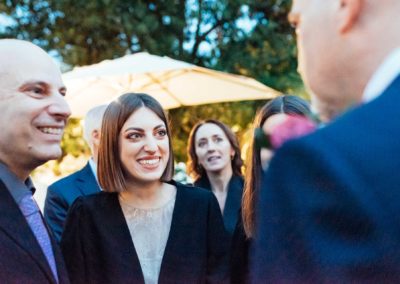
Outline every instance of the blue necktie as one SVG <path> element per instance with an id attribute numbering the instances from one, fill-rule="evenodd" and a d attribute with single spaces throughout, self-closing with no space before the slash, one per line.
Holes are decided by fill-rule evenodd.
<path id="1" fill-rule="evenodd" d="M 58 276 L 54 256 L 51 243 L 50 238 L 44 223 L 38 207 L 32 196 L 33 195 L 26 195 L 21 201 L 19 206 L 38 242 L 45 256 L 50 267 L 54 277 L 58 284 Z"/>

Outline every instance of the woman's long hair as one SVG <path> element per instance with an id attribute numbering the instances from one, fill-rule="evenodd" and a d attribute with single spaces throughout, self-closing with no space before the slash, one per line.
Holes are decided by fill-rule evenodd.
<path id="1" fill-rule="evenodd" d="M 259 194 L 261 183 L 262 165 L 260 157 L 261 149 L 256 145 L 254 137 L 254 130 L 259 127 L 262 127 L 266 120 L 272 115 L 280 113 L 307 116 L 311 114 L 309 104 L 304 100 L 296 96 L 287 95 L 283 95 L 272 100 L 262 107 L 257 113 L 253 123 L 253 135 L 251 139 L 246 162 L 245 180 L 244 191 L 242 199 L 242 214 L 243 226 L 247 237 L 250 238 L 254 235 L 255 227 L 255 219 L 256 201 Z"/>

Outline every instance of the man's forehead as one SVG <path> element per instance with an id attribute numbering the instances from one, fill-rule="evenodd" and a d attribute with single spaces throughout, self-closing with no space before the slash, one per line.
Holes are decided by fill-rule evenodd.
<path id="1" fill-rule="evenodd" d="M 0 62 L 2 62 L 0 69 L 0 74 L 2 74 L 2 80 L 5 80 L 5 77 L 12 78 L 17 81 L 32 82 L 36 81 L 51 82 L 54 84 L 62 84 L 61 75 L 60 70 L 49 56 L 41 49 L 33 45 L 16 44 L 6 45 L 0 41 Z M 15 49 L 10 49 L 10 46 L 15 46 Z M 9 52 L 2 52 L 7 50 Z"/>
<path id="2" fill-rule="evenodd" d="M 47 64 L 51 63 L 51 59 L 49 55 L 45 51 L 39 47 L 29 42 L 20 40 L 8 39 L 0 40 L 0 60 L 2 67 L 7 67 L 5 68 L 10 69 L 12 65 L 19 67 L 18 65 L 25 65 L 30 63 L 34 65 L 39 63 L 43 64 Z"/>
<path id="3" fill-rule="evenodd" d="M 3 90 L 9 92 L 23 92 L 24 90 L 31 89 L 35 86 L 35 87 L 39 86 L 44 89 L 51 90 L 56 90 L 65 89 L 65 86 L 62 81 L 61 74 L 56 72 L 57 70 L 52 71 L 47 69 L 39 68 L 25 68 L 20 66 L 12 66 L 8 70 L 4 70 L 3 75 L 0 79 L 0 86 L 2 86 Z M 0 75 L 2 75 L 1 71 Z"/>

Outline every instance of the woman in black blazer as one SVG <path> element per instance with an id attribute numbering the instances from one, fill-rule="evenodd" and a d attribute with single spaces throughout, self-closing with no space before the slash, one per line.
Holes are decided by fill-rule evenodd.
<path id="1" fill-rule="evenodd" d="M 232 235 L 237 224 L 243 191 L 243 178 L 241 172 L 242 162 L 239 144 L 236 136 L 228 126 L 217 120 L 208 119 L 197 123 L 193 128 L 189 136 L 188 147 L 188 171 L 190 176 L 195 180 L 194 184 L 199 187 L 207 189 L 213 192 L 217 197 L 223 217 L 225 227 L 229 234 Z"/>
<path id="2" fill-rule="evenodd" d="M 173 170 L 173 158 L 170 132 L 166 117 L 160 104 L 150 96 L 143 94 L 125 94 L 109 105 L 104 115 L 99 153 L 98 174 L 100 186 L 105 190 L 102 194 L 79 198 L 73 205 L 68 215 L 61 245 L 72 283 L 228 283 L 227 237 L 217 201 L 213 195 L 205 190 L 185 186 L 171 181 Z"/>

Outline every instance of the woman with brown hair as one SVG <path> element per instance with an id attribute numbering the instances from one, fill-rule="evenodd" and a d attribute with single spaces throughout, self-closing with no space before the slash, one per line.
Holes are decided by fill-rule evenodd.
<path id="1" fill-rule="evenodd" d="M 217 201 L 212 194 L 204 190 L 178 184 L 172 180 L 174 169 L 170 130 L 167 118 L 160 104 L 153 98 L 145 94 L 134 94 L 130 93 L 121 96 L 107 107 L 103 119 L 98 161 L 98 176 L 103 192 L 99 194 L 80 198 L 75 202 L 69 212 L 61 244 L 62 249 L 72 283 L 225 283 L 227 279 L 227 239 Z"/>
<path id="2" fill-rule="evenodd" d="M 230 128 L 221 122 L 216 120 L 209 119 L 200 122 L 195 125 L 190 133 L 188 145 L 188 170 L 189 174 L 195 181 L 195 186 L 201 187 L 212 191 L 217 198 L 223 217 L 226 230 L 232 235 L 236 225 L 240 208 L 243 189 L 243 178 L 241 172 L 242 162 L 239 145 L 237 138 Z"/>
<path id="3" fill-rule="evenodd" d="M 262 171 L 268 167 L 268 163 L 273 155 L 273 149 L 261 148 L 257 143 L 255 135 L 253 135 L 250 142 L 250 146 L 248 150 L 247 163 L 245 174 L 245 183 L 241 211 L 241 219 L 236 227 L 232 243 L 231 270 L 231 275 L 232 283 L 249 283 L 248 272 L 248 255 L 250 242 L 255 233 L 255 219 L 256 203 L 260 187 Z M 298 116 L 307 116 L 311 115 L 309 104 L 304 100 L 296 96 L 287 95 L 283 95 L 272 100 L 263 106 L 257 113 L 253 123 L 253 132 L 259 128 L 265 129 L 270 118 L 278 114 L 284 114 Z"/>

